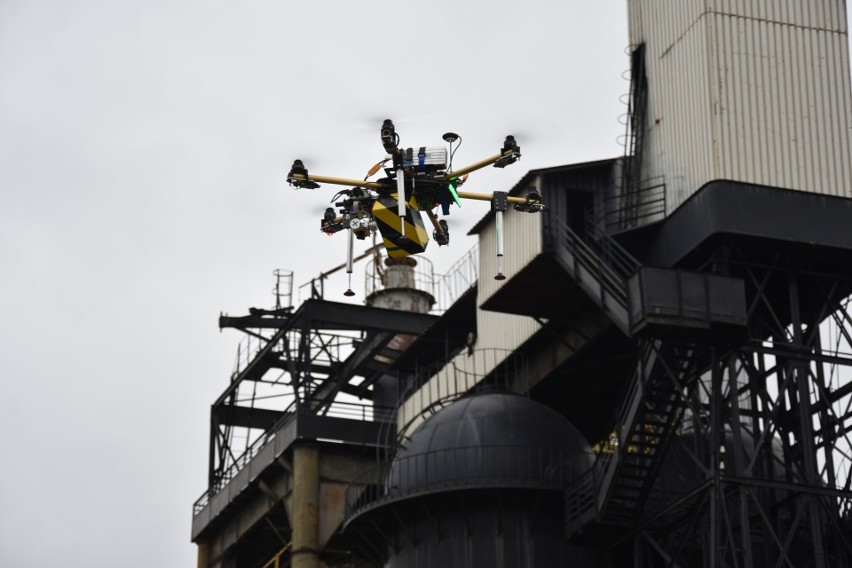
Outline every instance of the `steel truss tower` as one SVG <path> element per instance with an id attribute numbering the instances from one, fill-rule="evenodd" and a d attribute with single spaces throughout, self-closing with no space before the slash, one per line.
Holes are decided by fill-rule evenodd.
<path id="1" fill-rule="evenodd" d="M 617 179 L 620 166 L 615 160 L 532 172 L 516 188 L 535 182 L 552 205 L 541 226 L 543 247 L 516 274 L 484 301 L 483 306 L 537 317 L 543 324 L 539 346 L 522 347 L 538 375 L 532 378 L 531 397 L 560 409 L 592 443 L 600 439 L 595 466 L 565 489 L 566 532 L 569 542 L 605 552 L 611 566 L 687 566 L 753 568 L 781 566 L 844 566 L 852 564 L 852 368 L 852 321 L 847 310 L 852 286 L 852 200 L 727 181 L 710 183 L 665 220 L 608 234 L 600 229 L 608 219 L 593 196 L 611 191 L 605 180 Z M 542 282 L 535 302 L 516 303 L 532 282 Z M 584 324 L 607 317 L 610 327 Z"/>
<path id="2" fill-rule="evenodd" d="M 622 443 L 626 458 L 604 509 L 602 520 L 628 527 L 613 545 L 622 561 L 632 556 L 635 566 L 692 566 L 757 568 L 767 566 L 848 566 L 852 560 L 852 536 L 847 519 L 852 499 L 851 485 L 852 361 L 849 350 L 852 327 L 845 298 L 850 288 L 849 274 L 810 262 L 799 255 L 786 253 L 760 254 L 737 245 L 730 247 L 726 263 L 716 262 L 714 267 L 743 278 L 748 291 L 748 332 L 733 342 L 728 338 L 651 335 L 637 340 L 640 355 L 635 388 L 644 392 L 640 404 L 643 418 Z"/>

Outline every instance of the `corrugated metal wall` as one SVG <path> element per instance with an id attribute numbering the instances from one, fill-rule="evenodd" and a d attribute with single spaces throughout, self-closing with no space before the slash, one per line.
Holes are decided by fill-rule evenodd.
<path id="1" fill-rule="evenodd" d="M 669 213 L 710 180 L 723 179 L 852 198 L 852 105 L 845 3 L 841 0 L 677 0 L 629 0 L 631 44 L 645 42 L 647 51 L 646 67 L 649 86 L 648 110 L 643 169 L 643 178 L 664 175 L 667 188 L 667 209 Z"/>
<path id="2" fill-rule="evenodd" d="M 524 267 L 543 250 L 542 229 L 542 215 L 518 212 L 511 209 L 504 214 L 504 274 L 510 277 Z M 501 287 L 504 281 L 493 280 L 497 270 L 496 224 L 493 219 L 479 234 L 479 275 L 478 304 L 482 304 Z M 530 185 L 541 185 L 538 183 Z"/>
<path id="3" fill-rule="evenodd" d="M 470 353 L 463 351 L 441 370 L 430 378 L 424 385 L 405 400 L 398 411 L 397 422 L 399 431 L 407 427 L 410 433 L 424 418 L 420 416 L 424 409 L 438 401 L 454 397 L 468 391 L 474 387 L 488 374 L 495 370 L 512 353 L 513 349 L 498 348 L 500 349 L 487 348 L 481 337 L 477 339 L 476 348 Z M 510 325 L 514 319 L 521 319 L 517 316 L 511 316 L 496 313 L 508 319 L 502 322 Z M 521 381 L 527 377 L 520 377 Z"/>
<path id="4" fill-rule="evenodd" d="M 468 390 L 497 367 L 516 349 L 540 329 L 540 325 L 529 317 L 477 310 L 477 338 L 473 354 L 461 353 L 401 405 L 397 423 L 402 426 L 410 422 L 425 408 L 439 399 Z M 504 272 L 509 279 L 543 251 L 542 215 L 523 213 L 511 210 L 504 215 Z M 506 281 L 497 281 L 493 278 L 497 271 L 495 224 L 493 220 L 479 233 L 479 276 L 477 304 L 480 305 Z"/>

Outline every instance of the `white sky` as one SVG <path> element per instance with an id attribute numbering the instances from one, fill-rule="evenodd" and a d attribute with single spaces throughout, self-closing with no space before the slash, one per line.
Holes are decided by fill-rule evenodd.
<path id="1" fill-rule="evenodd" d="M 294 269 L 298 285 L 345 259 L 344 235 L 329 238 L 318 232 L 319 218 L 334 190 L 294 191 L 284 181 L 293 158 L 303 158 L 312 173 L 360 178 L 383 154 L 377 135 L 382 118 L 394 118 L 403 146 L 443 145 L 441 134 L 454 130 L 464 138 L 454 163 L 458 167 L 496 153 L 506 134 L 515 134 L 524 154 L 520 164 L 471 175 L 466 191 L 508 190 L 529 169 L 618 156 L 627 68 L 625 0 L 362 2 L 87 1 L 0 0 L 0 404 L 0 566 L 194 566 L 196 548 L 189 541 L 192 502 L 206 489 L 209 406 L 227 383 L 239 334 L 217 331 L 218 313 L 244 314 L 249 306 L 270 307 L 273 268 Z M 450 215 L 451 246 L 426 252 L 439 271 L 446 268 L 474 243 L 461 237 L 488 207 L 470 202 Z M 342 301 L 343 283 L 331 283 L 326 298 Z"/>

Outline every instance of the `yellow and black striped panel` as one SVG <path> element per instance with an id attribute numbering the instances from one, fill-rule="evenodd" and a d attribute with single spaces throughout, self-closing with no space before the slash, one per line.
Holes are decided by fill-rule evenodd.
<path id="1" fill-rule="evenodd" d="M 429 237 L 422 220 L 420 212 L 416 207 L 416 201 L 413 196 L 406 204 L 405 221 L 405 240 L 401 240 L 401 220 L 398 214 L 397 193 L 392 193 L 388 195 L 381 195 L 373 205 L 372 213 L 384 240 L 384 244 L 390 257 L 401 257 L 424 252 L 428 243 Z"/>

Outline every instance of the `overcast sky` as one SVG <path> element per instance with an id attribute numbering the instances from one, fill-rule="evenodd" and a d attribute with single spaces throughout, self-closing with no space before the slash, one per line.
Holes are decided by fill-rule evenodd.
<path id="1" fill-rule="evenodd" d="M 506 134 L 515 134 L 524 154 L 520 163 L 471 175 L 466 191 L 508 190 L 529 169 L 618 156 L 628 61 L 625 0 L 362 2 L 86 1 L 0 0 L 0 378 L 0 566 L 195 566 L 195 547 L 189 541 L 192 502 L 205 490 L 209 407 L 227 383 L 239 334 L 217 329 L 219 311 L 242 315 L 250 306 L 271 307 L 272 269 L 293 269 L 298 284 L 345 260 L 344 236 L 329 238 L 318 231 L 319 216 L 333 193 L 330 188 L 294 191 L 284 180 L 293 158 L 303 158 L 311 172 L 359 178 L 384 155 L 377 135 L 382 118 L 394 118 L 403 146 L 442 146 L 441 134 L 454 130 L 464 139 L 454 161 L 457 167 L 497 153 Z M 427 256 L 441 272 L 474 243 L 461 235 L 486 212 L 486 205 L 468 203 L 450 215 L 451 247 L 430 246 Z M 327 286 L 328 299 L 343 300 L 344 283 Z"/>

